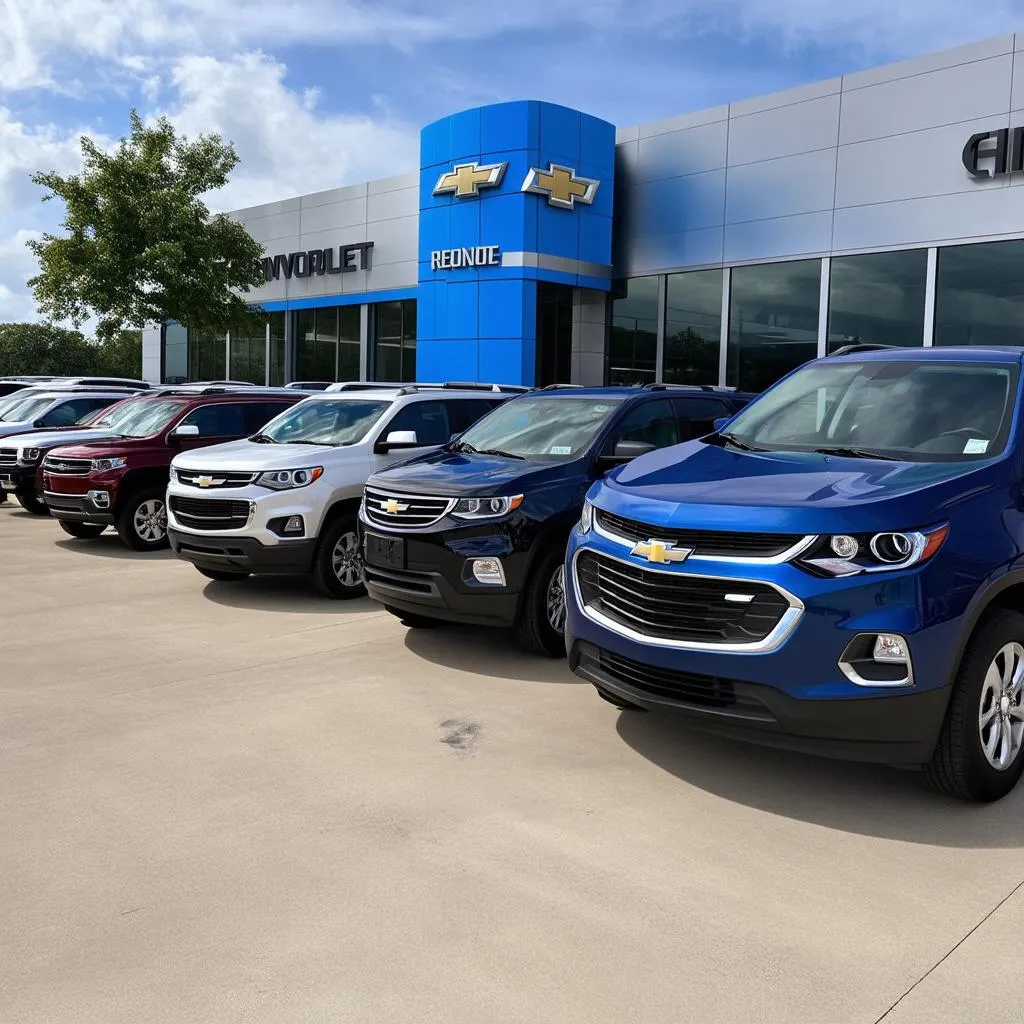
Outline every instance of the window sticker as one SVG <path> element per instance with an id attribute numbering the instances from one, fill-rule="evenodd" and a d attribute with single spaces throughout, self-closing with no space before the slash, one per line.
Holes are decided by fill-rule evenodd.
<path id="1" fill-rule="evenodd" d="M 963 454 L 986 454 L 989 444 L 988 440 L 976 439 L 970 439 L 966 442 Z"/>
<path id="2" fill-rule="evenodd" d="M 594 408 L 595 413 L 601 414 L 607 412 L 610 406 L 602 404 L 603 405 L 595 405 Z"/>
<path id="3" fill-rule="evenodd" d="M 554 455 L 568 455 L 572 454 L 572 446 L 554 446 L 550 448 L 549 454 Z"/>

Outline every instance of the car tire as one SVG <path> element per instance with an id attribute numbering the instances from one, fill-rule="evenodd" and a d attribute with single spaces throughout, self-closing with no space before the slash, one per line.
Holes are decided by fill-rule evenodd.
<path id="1" fill-rule="evenodd" d="M 550 658 L 564 658 L 566 654 L 564 636 L 565 613 L 564 598 L 564 550 L 560 549 L 555 553 L 541 557 L 529 576 L 523 595 L 516 631 L 518 640 L 528 651 Z M 556 607 L 560 599 L 562 605 Z"/>
<path id="2" fill-rule="evenodd" d="M 15 497 L 18 502 L 24 510 L 35 516 L 47 516 L 51 513 L 45 502 L 34 493 L 23 492 L 16 492 Z"/>
<path id="3" fill-rule="evenodd" d="M 116 520 L 115 529 L 123 543 L 134 551 L 153 551 L 168 547 L 166 501 L 166 488 L 154 486 L 143 488 L 130 494 L 123 504 Z"/>
<path id="4" fill-rule="evenodd" d="M 385 606 L 385 610 L 392 615 L 399 619 L 402 624 L 409 628 L 416 629 L 425 629 L 436 628 L 442 624 L 441 620 L 413 613 L 410 613 L 392 606 Z"/>
<path id="5" fill-rule="evenodd" d="M 251 574 L 244 571 L 233 571 L 210 569 L 198 566 L 195 566 L 198 572 L 205 577 L 211 580 L 221 582 L 232 582 L 247 579 Z"/>
<path id="6" fill-rule="evenodd" d="M 311 577 L 313 584 L 324 596 L 334 599 L 350 599 L 362 596 L 366 593 L 363 579 L 362 554 L 359 542 L 356 517 L 352 515 L 342 515 L 325 524 L 314 556 Z"/>
<path id="7" fill-rule="evenodd" d="M 1024 770 L 1024 614 L 1001 609 L 988 613 L 977 626 L 964 654 L 953 687 L 949 705 L 932 761 L 925 768 L 926 779 L 939 791 L 954 798 L 977 802 L 992 802 L 1005 796 L 1014 789 Z"/>
<path id="8" fill-rule="evenodd" d="M 93 539 L 97 538 L 103 534 L 105 530 L 104 526 L 62 520 L 59 523 L 61 529 L 70 536 L 77 539 Z"/>
<path id="9" fill-rule="evenodd" d="M 607 690 L 599 686 L 595 685 L 595 689 L 598 695 L 605 701 L 622 711 L 626 711 L 645 712 L 647 709 L 621 698 Z"/>

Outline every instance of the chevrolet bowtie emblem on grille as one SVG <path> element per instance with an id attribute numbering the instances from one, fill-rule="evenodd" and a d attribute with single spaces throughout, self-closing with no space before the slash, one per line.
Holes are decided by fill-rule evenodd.
<path id="1" fill-rule="evenodd" d="M 638 542 L 629 553 L 646 558 L 649 562 L 662 564 L 671 563 L 680 563 L 686 561 L 692 552 L 692 548 L 676 548 L 673 543 L 660 541 L 652 539 L 646 542 Z"/>
<path id="2" fill-rule="evenodd" d="M 394 499 L 390 499 L 380 502 L 381 509 L 386 513 L 393 515 L 407 510 L 409 506 L 405 503 L 401 503 Z"/>
<path id="3" fill-rule="evenodd" d="M 507 162 L 497 164 L 483 165 L 476 163 L 457 164 L 452 171 L 443 173 L 439 177 L 433 195 L 452 194 L 459 198 L 478 197 L 480 188 L 495 187 L 499 185 L 507 167 Z"/>
<path id="4" fill-rule="evenodd" d="M 577 176 L 574 169 L 550 162 L 547 172 L 540 168 L 530 168 L 521 190 L 546 196 L 549 204 L 559 208 L 573 210 L 577 202 L 589 205 L 593 203 L 600 181 Z"/>
<path id="5" fill-rule="evenodd" d="M 224 479 L 215 478 L 208 476 L 196 476 L 193 481 L 197 486 L 202 487 L 220 486 L 224 483 Z"/>

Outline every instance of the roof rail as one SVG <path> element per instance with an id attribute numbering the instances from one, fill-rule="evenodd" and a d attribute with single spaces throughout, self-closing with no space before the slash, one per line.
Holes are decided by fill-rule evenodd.
<path id="1" fill-rule="evenodd" d="M 461 390 L 518 394 L 530 391 L 529 387 L 518 385 L 498 384 L 478 382 L 453 382 L 438 383 L 412 383 L 405 385 L 397 392 L 400 396 L 424 391 L 439 390 Z"/>
<path id="2" fill-rule="evenodd" d="M 542 387 L 537 390 L 576 389 L 585 387 L 581 384 L 569 383 L 558 383 L 554 384 L 550 384 Z"/>
<path id="3" fill-rule="evenodd" d="M 899 348 L 900 346 L 896 346 L 877 343 L 851 343 L 837 349 L 829 354 L 831 356 L 838 356 L 860 352 L 864 352 Z"/>
<path id="4" fill-rule="evenodd" d="M 653 382 L 642 385 L 642 390 L 657 391 L 679 390 L 686 391 L 696 391 L 708 393 L 729 392 L 733 392 L 737 389 L 732 386 L 704 385 L 677 384 L 656 382 Z"/>

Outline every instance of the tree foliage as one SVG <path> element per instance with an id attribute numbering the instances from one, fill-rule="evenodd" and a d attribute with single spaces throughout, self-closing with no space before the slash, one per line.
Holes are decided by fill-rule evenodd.
<path id="1" fill-rule="evenodd" d="M 112 376 L 140 378 L 142 369 L 142 336 L 140 331 L 123 330 L 98 343 L 88 340 L 79 332 L 41 323 L 0 323 L 0 375 Z"/>
<path id="2" fill-rule="evenodd" d="M 97 317 L 97 338 L 110 341 L 124 327 L 140 329 L 148 323 L 176 320 L 190 327 L 220 331 L 251 328 L 258 315 L 250 311 L 243 293 L 262 282 L 262 246 L 237 222 L 222 214 L 211 216 L 202 196 L 225 185 L 238 160 L 233 146 L 214 134 L 179 138 L 166 117 L 147 127 L 135 110 L 131 112 L 131 133 L 109 154 L 88 138 L 82 138 L 83 168 L 81 174 L 36 173 L 32 180 L 47 190 L 44 200 L 61 199 L 66 207 L 62 236 L 48 234 L 28 244 L 40 261 L 40 273 L 29 281 L 41 313 L 49 319 L 81 325 L 89 316 Z"/>

